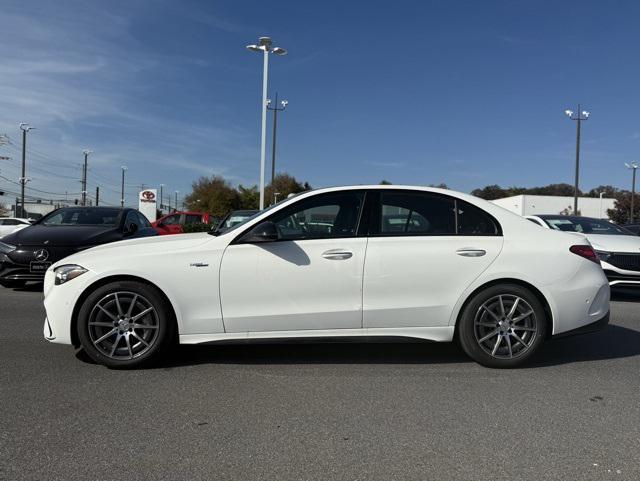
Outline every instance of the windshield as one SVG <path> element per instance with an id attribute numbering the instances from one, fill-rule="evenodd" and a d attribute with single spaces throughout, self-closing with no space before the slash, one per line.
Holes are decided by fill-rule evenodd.
<path id="1" fill-rule="evenodd" d="M 59 209 L 49 214 L 42 219 L 38 224 L 50 226 L 67 226 L 86 225 L 110 227 L 116 227 L 121 210 L 117 208 L 93 208 L 80 207 L 76 208 L 65 208 Z"/>
<path id="2" fill-rule="evenodd" d="M 543 219 L 552 229 L 571 232 L 576 232 L 584 234 L 619 235 L 634 235 L 633 233 L 608 221 L 589 218 L 571 218 L 559 216 L 560 217 L 546 217 Z"/>

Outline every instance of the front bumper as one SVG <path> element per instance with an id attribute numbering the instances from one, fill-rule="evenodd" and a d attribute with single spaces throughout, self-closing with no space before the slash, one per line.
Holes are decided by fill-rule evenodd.
<path id="1" fill-rule="evenodd" d="M 13 262 L 4 255 L 4 259 L 0 263 L 0 280 L 15 281 L 42 281 L 45 276 L 45 272 L 31 272 L 29 265 L 20 264 Z"/>

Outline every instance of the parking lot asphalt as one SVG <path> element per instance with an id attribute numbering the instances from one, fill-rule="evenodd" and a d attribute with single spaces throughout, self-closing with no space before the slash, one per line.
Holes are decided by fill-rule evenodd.
<path id="1" fill-rule="evenodd" d="M 548 342 L 534 363 L 517 370 L 490 370 L 468 360 L 456 345 L 435 343 L 253 345 L 181 347 L 157 368 L 134 371 L 115 371 L 93 364 L 69 346 L 49 344 L 42 337 L 42 292 L 36 288 L 0 291 L 1 388 L 0 451 L 0 479 L 7 480 L 337 480 L 640 480 L 640 294 L 615 292 L 610 326 L 603 332 Z"/>

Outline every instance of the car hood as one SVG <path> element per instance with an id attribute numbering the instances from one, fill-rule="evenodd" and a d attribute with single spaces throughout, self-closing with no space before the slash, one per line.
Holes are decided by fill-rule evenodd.
<path id="1" fill-rule="evenodd" d="M 47 226 L 38 224 L 21 229 L 8 235 L 3 238 L 3 242 L 18 246 L 40 246 L 44 245 L 76 247 L 102 243 L 113 240 L 113 236 L 117 235 L 117 230 L 113 227 L 89 226 Z"/>
<path id="2" fill-rule="evenodd" d="M 640 253 L 640 237 L 623 235 L 611 235 L 587 234 L 586 236 L 594 248 L 595 249 L 600 251 L 615 252 L 625 252 Z"/>
<path id="3" fill-rule="evenodd" d="M 192 249 L 206 242 L 216 242 L 216 238 L 205 233 L 195 233 L 191 234 L 181 234 L 169 236 L 160 236 L 146 237 L 105 244 L 88 249 L 64 259 L 64 263 L 74 263 L 89 267 L 96 263 L 105 263 L 112 264 L 140 256 L 151 255 L 169 255 L 173 252 L 177 252 Z"/>

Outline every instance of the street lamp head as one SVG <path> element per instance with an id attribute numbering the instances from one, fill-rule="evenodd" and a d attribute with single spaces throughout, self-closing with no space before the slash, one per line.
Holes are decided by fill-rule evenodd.
<path id="1" fill-rule="evenodd" d="M 35 129 L 36 128 L 31 126 L 27 123 L 20 123 L 19 125 L 20 129 L 27 132 L 33 129 Z"/>
<path id="2" fill-rule="evenodd" d="M 127 170 L 127 166 L 123 166 L 125 165 L 121 166 L 121 168 L 124 172 L 125 171 Z"/>
<path id="3" fill-rule="evenodd" d="M 629 164 L 630 163 L 625 163 L 625 166 L 629 169 L 637 169 L 638 167 L 638 163 L 636 162 L 632 162 Z"/>
<path id="4" fill-rule="evenodd" d="M 271 103 L 271 99 L 267 99 L 266 102 L 267 105 L 270 105 Z"/>
<path id="5" fill-rule="evenodd" d="M 287 54 L 287 50 L 283 48 L 279 47 L 274 47 L 276 48 L 273 48 L 272 52 L 277 55 L 285 55 Z"/>
<path id="6" fill-rule="evenodd" d="M 265 47 L 268 49 L 270 48 L 272 44 L 272 40 L 271 37 L 260 37 L 259 40 L 259 46 L 264 47 Z"/>
<path id="7" fill-rule="evenodd" d="M 586 118 L 588 118 L 590 114 L 588 111 L 582 111 L 582 115 Z"/>
<path id="8" fill-rule="evenodd" d="M 573 115 L 573 111 L 569 110 L 565 110 L 565 114 L 569 117 L 571 117 Z"/>
<path id="9" fill-rule="evenodd" d="M 282 108 L 285 109 L 288 104 L 288 100 L 282 100 L 281 103 Z"/>
<path id="10" fill-rule="evenodd" d="M 251 45 L 247 45 L 246 48 L 251 51 L 258 52 L 264 51 L 260 47 L 254 44 Z"/>
<path id="11" fill-rule="evenodd" d="M 83 149 L 83 153 L 84 155 L 88 155 L 94 152 L 91 150 L 85 149 L 84 151 Z"/>

